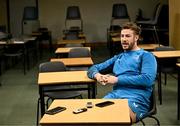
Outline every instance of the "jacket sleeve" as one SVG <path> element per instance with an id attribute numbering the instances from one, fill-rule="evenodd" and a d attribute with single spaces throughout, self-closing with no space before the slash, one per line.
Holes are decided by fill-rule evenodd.
<path id="1" fill-rule="evenodd" d="M 97 73 L 106 73 L 108 71 L 112 71 L 112 70 L 114 63 L 116 60 L 118 56 L 114 56 L 114 57 L 110 59 L 105 61 L 105 62 L 91 66 L 88 70 L 87 74 L 89 78 L 94 79 L 94 75 Z"/>
<path id="2" fill-rule="evenodd" d="M 141 66 L 141 70 L 139 74 L 135 75 L 129 75 L 131 76 L 125 75 L 119 75 L 118 77 L 118 81 L 117 85 L 125 85 L 134 86 L 147 87 L 152 86 L 154 81 L 156 77 L 157 71 L 157 63 L 155 57 L 154 58 L 153 54 L 149 53 L 144 53 L 142 56 Z"/>

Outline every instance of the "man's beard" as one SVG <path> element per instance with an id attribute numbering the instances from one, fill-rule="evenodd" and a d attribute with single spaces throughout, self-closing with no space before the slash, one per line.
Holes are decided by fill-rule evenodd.
<path id="1" fill-rule="evenodd" d="M 123 44 L 122 42 L 122 46 L 123 50 L 128 51 L 132 50 L 134 46 L 135 43 L 124 43 L 127 47 L 128 46 L 129 47 L 123 48 Z"/>

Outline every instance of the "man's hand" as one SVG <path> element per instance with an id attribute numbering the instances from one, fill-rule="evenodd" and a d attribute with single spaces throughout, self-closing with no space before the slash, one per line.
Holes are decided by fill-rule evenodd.
<path id="1" fill-rule="evenodd" d="M 97 82 L 102 83 L 100 84 L 104 85 L 106 84 L 105 80 L 106 82 L 105 77 L 105 75 L 98 73 L 94 75 L 96 76 L 95 77 L 97 81 Z"/>
<path id="2" fill-rule="evenodd" d="M 112 75 L 107 74 L 107 75 L 104 76 L 104 80 L 106 83 L 107 84 L 116 84 L 118 82 L 118 78 Z"/>
<path id="3" fill-rule="evenodd" d="M 110 84 L 114 84 L 118 82 L 118 78 L 112 75 L 106 74 L 107 75 L 103 75 L 99 73 L 95 74 L 95 77 L 97 81 L 103 85 Z"/>

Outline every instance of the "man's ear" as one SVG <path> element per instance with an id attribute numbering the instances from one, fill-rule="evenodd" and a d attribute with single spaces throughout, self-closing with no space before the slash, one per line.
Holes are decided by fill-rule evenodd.
<path id="1" fill-rule="evenodd" d="M 136 35 L 135 38 L 137 42 L 139 39 L 139 35 Z"/>

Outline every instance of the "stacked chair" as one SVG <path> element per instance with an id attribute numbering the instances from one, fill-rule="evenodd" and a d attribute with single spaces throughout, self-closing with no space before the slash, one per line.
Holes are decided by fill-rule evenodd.
<path id="1" fill-rule="evenodd" d="M 123 50 L 119 50 L 119 46 L 120 47 L 119 45 L 117 46 L 116 45 L 112 43 L 112 37 L 119 37 L 119 34 L 121 30 L 121 24 L 123 24 L 125 22 L 130 21 L 130 19 L 127 8 L 126 4 L 122 3 L 116 3 L 118 4 L 113 4 L 112 11 L 112 16 L 110 24 L 110 28 L 107 29 L 107 46 L 110 51 L 110 55 L 113 56 L 114 54 L 114 49 L 116 52 L 116 49 L 118 52 L 121 51 Z M 118 47 L 117 49 L 115 47 Z"/>
<path id="2" fill-rule="evenodd" d="M 163 39 L 160 39 L 160 33 L 163 34 L 165 34 L 169 32 L 169 27 L 168 29 L 169 23 L 169 16 L 168 5 L 163 4 L 159 3 L 158 3 L 155 8 L 154 11 L 152 18 L 148 20 L 143 21 L 139 21 L 135 22 L 140 26 L 141 26 L 143 35 L 145 36 L 145 32 L 146 32 L 148 37 L 150 32 L 151 34 L 152 32 L 153 41 L 156 43 L 160 44 L 160 41 Z M 162 43 L 164 44 L 162 45 L 168 45 L 166 44 Z M 150 40 L 149 40 L 148 41 L 152 41 Z M 144 40 L 146 41 L 148 40 Z"/>

